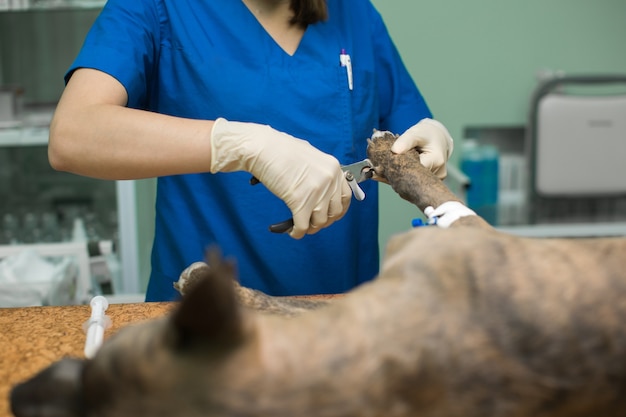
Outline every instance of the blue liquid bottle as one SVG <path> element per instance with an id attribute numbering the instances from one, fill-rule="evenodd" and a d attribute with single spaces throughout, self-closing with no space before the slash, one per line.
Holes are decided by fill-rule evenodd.
<path id="1" fill-rule="evenodd" d="M 475 140 L 469 139 L 465 139 L 461 164 L 461 170 L 469 177 L 471 182 L 466 195 L 466 201 L 468 206 L 492 225 L 497 225 L 497 210 L 499 182 L 499 152 L 495 146 L 487 145 L 479 145 Z"/>

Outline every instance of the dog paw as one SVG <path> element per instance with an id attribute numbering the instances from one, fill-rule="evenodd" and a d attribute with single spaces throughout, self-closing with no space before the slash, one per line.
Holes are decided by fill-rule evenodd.
<path id="1" fill-rule="evenodd" d="M 209 274 L 207 274 L 210 268 L 208 264 L 204 262 L 194 262 L 186 268 L 180 275 L 178 281 L 173 284 L 174 288 L 183 296 L 184 296 L 188 293 L 190 288 L 201 279 L 203 279 Z"/>
<path id="2" fill-rule="evenodd" d="M 396 154 L 391 151 L 391 147 L 399 136 L 389 131 L 379 131 L 375 130 L 372 136 L 368 141 L 367 154 L 374 167 L 375 174 L 374 179 L 385 182 L 389 182 L 390 177 L 400 177 L 404 173 L 414 171 L 416 166 L 421 166 L 418 150 L 413 150 L 400 154 Z"/>

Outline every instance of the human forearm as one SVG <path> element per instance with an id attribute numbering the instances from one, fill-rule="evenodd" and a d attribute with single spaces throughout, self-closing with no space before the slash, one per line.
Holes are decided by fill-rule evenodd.
<path id="1" fill-rule="evenodd" d="M 210 171 L 210 137 L 213 121 L 179 118 L 125 107 L 127 99 L 126 91 L 116 80 L 106 74 L 94 70 L 82 69 L 74 73 L 61 98 L 50 127 L 49 158 L 51 164 L 55 169 L 103 179 L 135 179 L 167 175 Z"/>
<path id="2" fill-rule="evenodd" d="M 91 105 L 70 117 L 56 117 L 51 125 L 49 154 L 51 164 L 55 169 L 103 179 L 133 179 L 194 172 L 208 171 L 210 167 L 210 143 L 209 139 L 212 125 L 210 121 L 184 119 L 112 105 Z"/>

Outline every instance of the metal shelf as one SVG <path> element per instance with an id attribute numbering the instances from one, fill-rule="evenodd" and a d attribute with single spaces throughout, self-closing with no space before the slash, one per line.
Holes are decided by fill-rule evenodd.
<path id="1" fill-rule="evenodd" d="M 12 128 L 0 129 L 0 147 L 32 146 L 47 146 L 48 143 L 49 131 L 48 127 L 19 127 L 17 128 Z"/>
<path id="2" fill-rule="evenodd" d="M 25 108 L 21 114 L 20 120 L 0 122 L 0 148 L 5 147 L 38 146 L 47 146 L 49 135 L 49 126 L 52 119 L 56 104 L 46 104 L 30 105 Z"/>
<path id="3" fill-rule="evenodd" d="M 101 9 L 105 4 L 107 0 L 0 0 L 0 13 L 5 12 L 41 11 L 50 10 L 73 10 L 96 9 Z"/>

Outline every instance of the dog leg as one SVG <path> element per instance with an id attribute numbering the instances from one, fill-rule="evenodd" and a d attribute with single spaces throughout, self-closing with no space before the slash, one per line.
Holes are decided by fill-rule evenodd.
<path id="1" fill-rule="evenodd" d="M 237 281 L 234 281 L 236 297 L 239 303 L 247 308 L 253 309 L 264 313 L 281 315 L 286 316 L 294 316 L 310 310 L 316 309 L 325 306 L 331 300 L 313 300 L 300 297 L 273 297 L 259 291 L 241 286 Z M 210 265 L 204 262 L 195 262 L 186 268 L 181 274 L 174 286 L 181 294 L 184 297 L 199 280 L 206 279 L 210 279 Z"/>
<path id="2" fill-rule="evenodd" d="M 436 209 L 445 203 L 456 202 L 454 206 L 458 207 L 464 203 L 453 193 L 449 189 L 443 182 L 420 163 L 419 154 L 415 149 L 404 154 L 394 154 L 390 149 L 397 136 L 389 132 L 376 131 L 369 142 L 367 152 L 368 157 L 374 165 L 375 174 L 374 179 L 386 182 L 404 199 L 415 205 L 424 212 L 429 206 Z M 460 217 L 454 224 L 472 225 L 490 228 L 489 224 L 477 215 Z"/>

